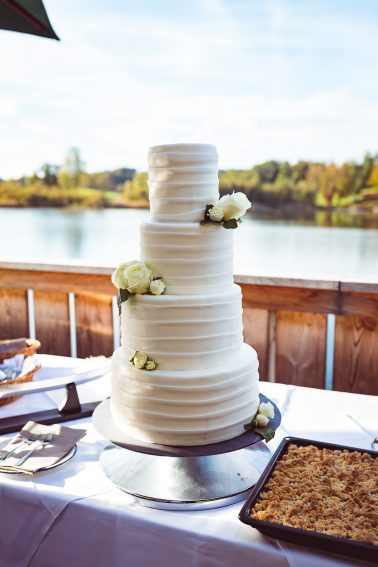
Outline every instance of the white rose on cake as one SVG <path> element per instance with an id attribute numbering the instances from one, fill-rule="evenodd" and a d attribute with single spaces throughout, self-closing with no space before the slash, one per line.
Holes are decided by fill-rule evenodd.
<path id="1" fill-rule="evenodd" d="M 165 292 L 166 286 L 162 279 L 156 279 L 150 283 L 150 290 L 151 294 L 156 295 L 160 295 Z"/>
<path id="2" fill-rule="evenodd" d="M 136 369 L 143 369 L 145 366 L 147 362 L 148 358 L 146 353 L 140 351 L 136 351 L 133 357 L 132 361 Z"/>
<path id="3" fill-rule="evenodd" d="M 221 222 L 223 219 L 224 215 L 223 208 L 217 204 L 210 209 L 209 209 L 208 213 L 211 221 L 216 222 Z"/>
<path id="4" fill-rule="evenodd" d="M 135 368 L 140 370 L 145 369 L 143 370 L 151 371 L 156 369 L 156 364 L 153 360 L 148 358 L 148 355 L 144 352 L 140 351 L 136 351 L 129 357 L 129 362 L 133 364 Z"/>
<path id="5" fill-rule="evenodd" d="M 114 285 L 118 289 L 117 300 L 119 315 L 121 315 L 122 309 L 122 304 L 128 300 L 133 294 L 145 294 L 150 293 L 157 296 L 164 293 L 166 286 L 163 280 L 159 277 L 154 280 L 153 272 L 147 265 L 140 261 L 134 260 L 135 261 L 121 263 L 117 269 L 113 273 L 111 278 Z"/>
<path id="6" fill-rule="evenodd" d="M 152 272 L 143 262 L 137 261 L 133 261 L 120 264 L 120 265 L 115 271 L 112 276 L 112 283 L 119 289 L 124 289 L 130 292 L 130 293 L 143 294 L 147 293 L 150 289 L 150 285 L 153 279 Z"/>
<path id="7" fill-rule="evenodd" d="M 143 294 L 148 292 L 150 288 L 150 285 L 153 279 L 152 271 L 142 262 L 136 262 L 128 267 L 125 271 L 125 277 L 127 284 L 126 288 L 130 293 Z"/>
<path id="8" fill-rule="evenodd" d="M 268 418 L 274 418 L 274 407 L 272 403 L 270 402 L 265 402 L 267 403 L 262 402 L 259 406 L 258 410 L 259 414 L 261 414 L 267 417 Z"/>
<path id="9" fill-rule="evenodd" d="M 227 195 L 225 195 L 218 201 L 218 206 L 222 208 L 224 214 L 223 219 L 225 221 L 232 219 L 236 219 L 237 220 L 246 213 L 246 212 L 251 206 L 250 202 L 244 193 L 239 192 Z"/>
<path id="10" fill-rule="evenodd" d="M 269 420 L 265 415 L 258 413 L 255 418 L 256 425 L 259 426 L 264 427 L 268 424 Z"/>
<path id="11" fill-rule="evenodd" d="M 115 287 L 119 289 L 126 289 L 127 281 L 126 283 L 125 275 L 125 271 L 128 267 L 136 262 L 137 261 L 134 261 L 130 262 L 125 262 L 120 264 L 113 273 L 111 277 L 112 282 Z"/>

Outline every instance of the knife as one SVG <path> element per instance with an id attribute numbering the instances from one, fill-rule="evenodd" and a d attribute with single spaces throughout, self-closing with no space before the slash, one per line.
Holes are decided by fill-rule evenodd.
<path id="1" fill-rule="evenodd" d="M 5 385 L 0 387 L 0 399 L 11 397 L 18 395 L 24 395 L 44 392 L 64 387 L 68 384 L 74 382 L 76 385 L 88 382 L 99 378 L 110 372 L 110 361 L 100 367 L 83 372 L 77 373 L 70 375 L 46 379 L 37 381 L 11 385 Z"/>

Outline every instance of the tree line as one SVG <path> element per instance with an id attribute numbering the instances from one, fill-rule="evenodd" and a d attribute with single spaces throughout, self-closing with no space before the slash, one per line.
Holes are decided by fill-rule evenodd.
<path id="1" fill-rule="evenodd" d="M 221 194 L 237 191 L 243 191 L 253 203 L 273 208 L 300 206 L 319 208 L 336 207 L 347 207 L 355 204 L 368 207 L 378 201 L 378 155 L 366 154 L 361 163 L 349 161 L 342 164 L 314 162 L 301 160 L 294 164 L 285 161 L 271 160 L 254 166 L 249 169 L 221 170 L 219 174 L 219 185 Z M 96 207 L 119 206 L 147 206 L 148 202 L 147 172 L 137 172 L 131 168 L 122 168 L 94 173 L 86 172 L 78 150 L 73 147 L 67 154 L 61 166 L 45 164 L 32 176 L 13 180 L 0 180 L 0 205 L 27 206 L 71 206 Z"/>
<path id="2" fill-rule="evenodd" d="M 220 172 L 220 189 L 222 193 L 232 190 L 243 190 L 252 201 L 259 202 L 272 206 L 297 203 L 320 207 L 333 207 L 346 206 L 369 199 L 369 195 L 377 195 L 378 187 L 378 156 L 372 156 L 367 153 L 361 163 L 351 162 L 346 162 L 342 164 L 300 161 L 292 165 L 286 161 L 271 160 L 253 167 L 249 170 L 229 170 Z"/>
<path id="3" fill-rule="evenodd" d="M 310 162 L 301 160 L 294 164 L 284 161 L 271 160 L 244 170 L 220 170 L 219 175 L 219 186 L 221 194 L 239 191 L 244 192 L 252 202 L 261 204 L 271 207 L 299 205 L 315 207 L 342 207 L 378 199 L 378 156 L 366 154 L 362 162 L 346 162 L 340 165 L 333 163 Z M 128 200 L 137 199 L 148 199 L 147 173 L 143 172 L 135 175 L 132 180 L 125 182 L 124 193 Z"/>
<path id="4" fill-rule="evenodd" d="M 129 168 L 122 168 L 92 173 L 85 171 L 85 166 L 77 148 L 72 148 L 67 152 L 62 165 L 46 163 L 30 176 L 24 176 L 18 179 L 0 180 L 0 206 L 41 207 L 45 206 L 58 207 L 72 207 L 95 208 L 115 206 L 125 206 L 123 194 L 125 182 L 133 179 L 136 173 L 135 169 Z"/>

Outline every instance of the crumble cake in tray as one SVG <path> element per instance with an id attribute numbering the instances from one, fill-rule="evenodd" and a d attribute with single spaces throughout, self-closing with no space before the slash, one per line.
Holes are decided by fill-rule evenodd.
<path id="1" fill-rule="evenodd" d="M 240 520 L 258 529 L 267 535 L 300 544 L 311 545 L 331 552 L 344 553 L 363 559 L 378 561 L 378 461 L 376 452 L 296 438 L 285 438 L 277 450 L 270 463 L 263 473 L 240 514 Z"/>

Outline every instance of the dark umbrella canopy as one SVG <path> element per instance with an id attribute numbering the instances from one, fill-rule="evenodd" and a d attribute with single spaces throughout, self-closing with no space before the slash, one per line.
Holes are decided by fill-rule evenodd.
<path id="1" fill-rule="evenodd" d="M 59 40 L 52 27 L 43 4 L 41 0 L 0 0 L 0 28 L 2 29 L 20 32 L 49 38 Z"/>

